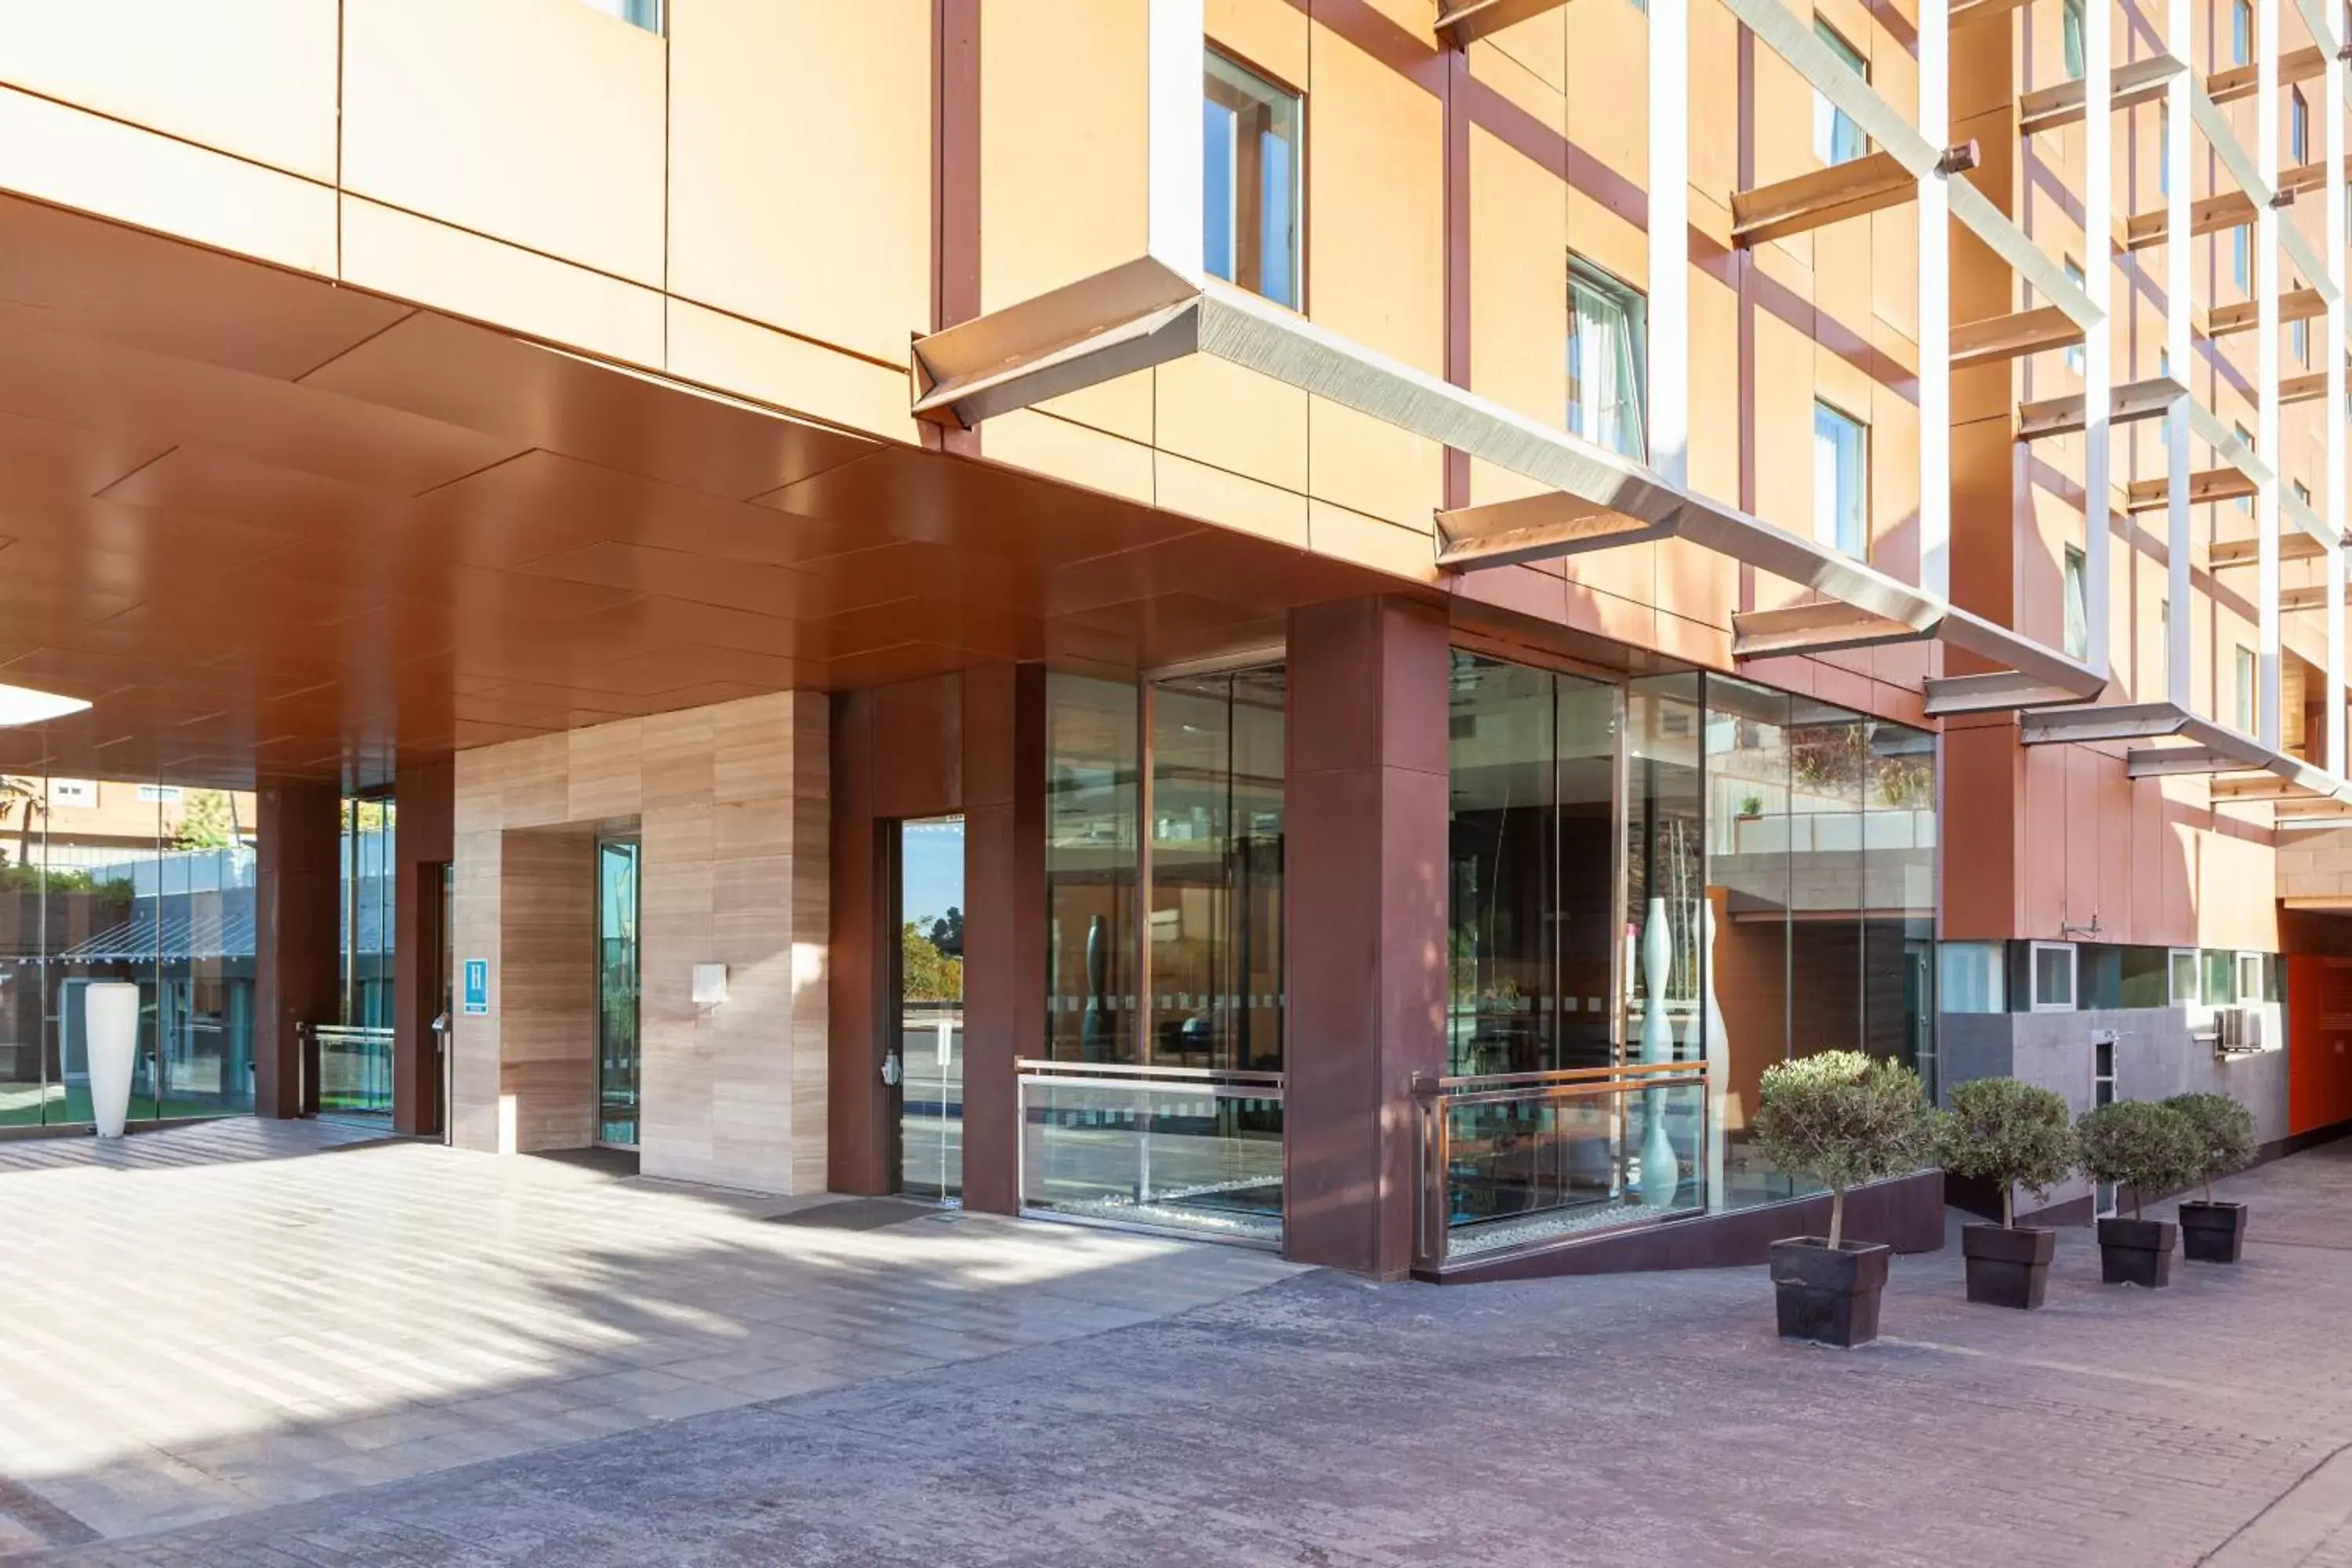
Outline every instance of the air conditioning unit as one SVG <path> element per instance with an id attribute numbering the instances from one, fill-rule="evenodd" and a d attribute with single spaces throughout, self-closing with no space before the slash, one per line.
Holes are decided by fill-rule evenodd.
<path id="1" fill-rule="evenodd" d="M 2217 1033 L 2216 1049 L 2221 1055 L 2253 1054 L 2265 1048 L 2263 1030 L 2264 1014 L 2258 1008 L 2231 1007 L 2216 1010 Z"/>

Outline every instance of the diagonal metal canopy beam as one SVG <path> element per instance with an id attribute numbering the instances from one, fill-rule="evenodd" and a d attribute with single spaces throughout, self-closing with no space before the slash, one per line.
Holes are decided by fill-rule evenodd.
<path id="1" fill-rule="evenodd" d="M 2171 739 L 2184 743 L 2131 748 L 2126 754 L 2127 773 L 2134 778 L 2199 774 L 2216 775 L 2215 798 L 2245 801 L 2274 799 L 2352 801 L 2352 784 L 2302 760 L 2168 701 L 2085 707 L 2027 714 L 2021 723 L 2021 740 L 2027 745 Z"/>
<path id="2" fill-rule="evenodd" d="M 1538 481 L 1554 494 L 1440 515 L 1440 564 L 1459 570 L 1561 555 L 1648 539 L 1680 537 L 2008 668 L 2005 671 L 1929 685 L 1929 711 L 1991 710 L 2027 703 L 2090 701 L 2105 688 L 2105 674 L 2013 631 L 1957 608 L 1828 545 L 1774 526 L 1673 482 L 1645 466 L 1373 352 L 1244 291 L 1184 274 L 1148 257 L 917 341 L 911 353 L 912 413 L 932 422 L 961 426 L 1192 353 L 1224 360 Z"/>

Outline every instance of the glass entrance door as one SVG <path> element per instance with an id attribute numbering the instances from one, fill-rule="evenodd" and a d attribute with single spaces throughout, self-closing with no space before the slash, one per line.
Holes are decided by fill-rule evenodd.
<path id="1" fill-rule="evenodd" d="M 596 852 L 598 958 L 598 1143 L 634 1148 L 638 1141 L 639 1079 L 639 844 L 634 838 L 600 839 Z"/>
<path id="2" fill-rule="evenodd" d="M 945 1203 L 960 1200 L 963 1073 L 963 913 L 964 822 L 961 816 L 904 821 L 898 829 L 894 911 L 899 936 L 897 953 L 898 1016 L 891 1026 L 898 1066 L 900 1190 L 908 1195 Z"/>

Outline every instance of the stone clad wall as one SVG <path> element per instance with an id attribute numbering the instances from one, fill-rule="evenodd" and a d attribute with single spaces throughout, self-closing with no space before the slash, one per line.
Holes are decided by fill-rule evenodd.
<path id="1" fill-rule="evenodd" d="M 821 694 L 782 693 L 468 751 L 456 759 L 456 961 L 490 960 L 489 1015 L 455 1018 L 453 1122 L 460 1146 L 503 1152 L 583 1146 L 593 1139 L 594 1087 L 593 841 L 599 832 L 635 832 L 641 838 L 641 1169 L 648 1174 L 781 1194 L 824 1189 L 829 837 L 828 703 Z M 693 964 L 716 962 L 729 966 L 729 1000 L 698 1009 L 689 994 Z"/>

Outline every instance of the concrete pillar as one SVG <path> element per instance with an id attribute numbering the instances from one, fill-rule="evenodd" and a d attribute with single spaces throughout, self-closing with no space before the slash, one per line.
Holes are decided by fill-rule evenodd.
<path id="1" fill-rule="evenodd" d="M 339 1022 L 341 792 L 333 784 L 267 784 L 258 791 L 257 822 L 255 1087 L 257 1116 L 282 1119 L 314 1113 L 319 1107 L 316 1055 L 307 1061 L 297 1026 Z"/>
<path id="2" fill-rule="evenodd" d="M 394 1119 L 395 1130 L 405 1134 L 436 1134 L 443 1130 L 442 1069 L 437 1040 L 430 1026 L 444 1005 L 443 963 L 449 935 L 445 923 L 444 867 L 453 859 L 454 770 L 445 762 L 400 772 L 395 781 L 397 863 L 395 868 L 394 965 Z"/>
<path id="3" fill-rule="evenodd" d="M 1046 916 L 1045 903 L 1045 668 L 1035 664 L 975 669 L 965 676 L 962 735 L 965 833 L 965 1055 L 962 1131 L 964 1203 L 982 1212 L 1013 1213 L 1019 1200 L 1020 1141 L 1015 1061 L 1044 1053 Z"/>
<path id="4" fill-rule="evenodd" d="M 1289 1029 L 1286 1100 L 1286 1254 L 1293 1259 L 1393 1279 L 1410 1268 L 1416 1197 L 1412 1077 L 1444 1070 L 1447 974 L 1448 719 L 1449 639 L 1443 613 L 1399 601 L 1362 599 L 1298 608 L 1289 617 L 1285 898 Z"/>

